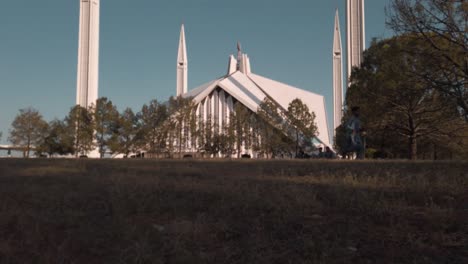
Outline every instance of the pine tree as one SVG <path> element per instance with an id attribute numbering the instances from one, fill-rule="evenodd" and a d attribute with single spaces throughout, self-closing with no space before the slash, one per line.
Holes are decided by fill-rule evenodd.
<path id="1" fill-rule="evenodd" d="M 92 112 L 94 116 L 95 128 L 95 132 L 101 158 L 103 158 L 105 153 L 108 148 L 108 144 L 116 126 L 117 121 L 118 123 L 119 114 L 116 108 L 111 101 L 104 97 L 97 99 L 96 105 L 93 109 Z"/>
<path id="2" fill-rule="evenodd" d="M 80 155 L 86 155 L 95 148 L 94 135 L 95 126 L 94 119 L 92 113 L 86 108 L 77 105 L 71 109 L 68 116 L 66 117 L 65 121 L 67 125 L 67 133 L 73 136 L 73 152 L 77 158 Z"/>
<path id="3" fill-rule="evenodd" d="M 312 112 L 310 112 L 308 106 L 301 101 L 301 100 L 297 98 L 290 102 L 287 113 L 288 121 L 291 126 L 294 130 L 295 134 L 295 152 L 297 158 L 301 140 L 305 143 L 311 142 L 312 137 L 316 134 L 317 128 L 315 124 L 315 114 Z"/>
<path id="4" fill-rule="evenodd" d="M 167 141 L 167 135 L 166 131 L 165 126 L 168 121 L 168 110 L 166 105 L 160 103 L 156 100 L 152 100 L 148 105 L 145 104 L 137 115 L 140 121 L 141 129 L 141 136 L 143 140 L 143 144 L 141 144 L 141 148 L 152 154 L 154 153 L 159 154 L 165 150 Z"/>
<path id="5" fill-rule="evenodd" d="M 21 109 L 19 114 L 17 115 L 12 123 L 12 129 L 10 133 L 9 141 L 14 145 L 24 148 L 23 155 L 24 157 L 29 158 L 31 149 L 33 147 L 37 147 L 42 141 L 45 137 L 47 132 L 47 122 L 44 121 L 41 114 L 37 110 L 33 108 L 24 108 L 26 109 Z"/>
<path id="6" fill-rule="evenodd" d="M 119 153 L 124 154 L 125 157 L 128 157 L 130 153 L 137 151 L 138 147 L 138 143 L 141 139 L 139 136 L 139 122 L 138 118 L 130 108 L 126 108 L 122 113 L 119 118 L 118 124 L 116 129 L 116 133 L 111 137 L 109 146 L 111 151 L 114 153 Z"/>

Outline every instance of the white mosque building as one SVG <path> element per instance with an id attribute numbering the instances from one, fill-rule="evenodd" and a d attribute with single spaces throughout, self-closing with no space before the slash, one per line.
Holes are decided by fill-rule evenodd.
<path id="1" fill-rule="evenodd" d="M 329 135 L 335 135 L 334 131 L 340 125 L 343 113 L 344 96 L 343 81 L 349 85 L 349 78 L 353 67 L 359 67 L 362 61 L 365 48 L 365 19 L 364 0 L 346 0 L 346 17 L 347 69 L 345 77 L 344 75 L 339 14 L 337 9 L 335 16 L 333 47 L 332 55 L 333 63 L 333 119 L 330 127 L 328 121 L 324 96 L 313 92 L 279 82 L 253 73 L 248 55 L 243 53 L 239 44 L 237 58 L 232 55 L 229 58 L 228 69 L 226 75 L 220 78 L 216 79 L 189 91 L 187 89 L 188 64 L 185 34 L 185 30 L 183 24 L 181 29 L 177 62 L 177 96 L 190 97 L 194 99 L 197 108 L 197 115 L 202 117 L 205 122 L 209 118 L 219 124 L 224 124 L 228 121 L 230 113 L 234 111 L 234 104 L 240 103 L 254 113 L 257 113 L 259 106 L 266 98 L 270 98 L 285 111 L 291 101 L 297 98 L 301 99 L 316 116 L 315 120 L 318 130 L 314 141 L 316 145 L 332 147 L 332 139 Z M 329 133 L 331 128 L 333 133 Z"/>
<path id="2" fill-rule="evenodd" d="M 324 96 L 261 76 L 252 72 L 249 55 L 243 53 L 239 43 L 237 58 L 232 55 L 230 56 L 226 75 L 206 83 L 187 92 L 187 62 L 186 45 L 184 27 L 182 26 L 180 37 L 179 52 L 177 62 L 177 86 L 176 90 L 178 96 L 191 97 L 195 101 L 197 114 L 205 121 L 212 117 L 213 123 L 222 124 L 226 124 L 237 103 L 241 104 L 252 112 L 257 113 L 260 105 L 267 97 L 274 101 L 285 112 L 290 102 L 297 98 L 301 99 L 308 107 L 310 111 L 315 113 L 315 122 L 318 129 L 317 137 L 312 140 L 318 145 L 331 146 L 331 143 Z M 251 149 L 249 154 L 255 157 L 257 153 L 253 153 Z"/>
<path id="3" fill-rule="evenodd" d="M 241 104 L 255 114 L 258 110 L 260 104 L 267 98 L 272 99 L 284 112 L 288 107 L 289 103 L 297 98 L 301 99 L 316 116 L 315 120 L 318 132 L 313 141 L 317 145 L 332 146 L 329 128 L 333 131 L 339 124 L 342 117 L 344 96 L 343 89 L 343 79 L 349 84 L 349 77 L 352 67 L 359 67 L 362 61 L 365 42 L 364 0 L 346 0 L 347 44 L 347 70 L 345 78 L 343 78 L 343 63 L 341 37 L 338 11 L 335 18 L 333 49 L 333 124 L 329 127 L 327 116 L 324 96 L 312 92 L 263 77 L 252 72 L 249 55 L 243 53 L 239 44 L 237 57 L 230 56 L 226 75 L 188 91 L 188 67 L 186 43 L 184 27 L 182 25 L 177 61 L 177 79 L 176 96 L 191 97 L 195 102 L 198 116 L 202 116 L 205 121 L 212 118 L 215 123 L 224 124 L 229 121 L 229 113 L 233 112 L 236 104 Z M 80 0 L 80 19 L 76 103 L 86 108 L 95 103 L 98 97 L 99 63 L 99 26 L 100 0 Z M 98 156 L 97 151 L 93 151 L 90 156 Z"/>

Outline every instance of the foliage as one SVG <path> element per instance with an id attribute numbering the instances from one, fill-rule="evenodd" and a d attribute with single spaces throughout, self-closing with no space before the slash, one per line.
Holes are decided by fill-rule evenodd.
<path id="1" fill-rule="evenodd" d="M 334 144 L 334 148 L 336 152 L 343 156 L 346 154 L 347 148 L 347 136 L 345 126 L 345 124 L 347 120 L 344 116 L 341 121 L 341 124 L 335 129 Z"/>
<path id="2" fill-rule="evenodd" d="M 31 148 L 33 147 L 37 147 L 45 137 L 47 129 L 47 122 L 44 121 L 41 114 L 37 110 L 33 108 L 26 108 L 24 109 L 20 109 L 19 114 L 17 115 L 12 123 L 12 131 L 11 129 L 10 134 L 9 141 L 14 145 L 24 147 L 23 156 L 29 159 Z"/>
<path id="3" fill-rule="evenodd" d="M 168 110 L 166 105 L 160 103 L 156 100 L 152 100 L 148 105 L 145 104 L 137 115 L 140 123 L 140 129 L 141 137 L 142 141 L 141 148 L 151 154 L 154 153 L 158 154 L 164 152 L 166 148 L 167 142 L 167 131 L 166 127 L 169 115 Z"/>
<path id="4" fill-rule="evenodd" d="M 230 122 L 232 122 L 234 126 L 235 136 L 235 147 L 236 145 L 237 158 L 241 157 L 243 144 L 247 149 L 249 146 L 248 138 L 250 133 L 249 119 L 251 114 L 249 109 L 242 105 L 241 103 L 237 102 L 234 107 L 234 109 Z"/>
<path id="5" fill-rule="evenodd" d="M 401 51 L 409 48 L 425 46 L 425 42 L 406 36 L 402 36 L 378 42 L 374 41 L 369 49 L 365 52 L 363 64 L 354 70 L 351 78 L 352 84 L 347 94 L 348 116 L 352 115 L 348 109 L 352 106 L 360 106 L 362 119 L 367 131 L 367 145 L 383 152 L 389 151 L 397 157 L 406 157 L 412 159 L 416 159 L 418 155 L 418 141 L 422 139 L 441 143 L 460 136 L 460 132 L 467 126 L 461 122 L 461 118 L 450 100 L 418 77 L 410 73 L 428 67 L 426 61 L 419 56 L 413 56 Z"/>
<path id="6" fill-rule="evenodd" d="M 309 111 L 308 106 L 302 102 L 299 98 L 298 98 L 289 103 L 287 112 L 287 116 L 290 126 L 294 129 L 295 135 L 295 140 L 296 144 L 295 149 L 296 157 L 298 156 L 299 146 L 301 141 L 306 142 L 310 142 L 312 138 L 317 132 L 317 128 L 315 124 L 315 113 Z"/>
<path id="7" fill-rule="evenodd" d="M 47 133 L 44 139 L 35 151 L 40 155 L 46 153 L 51 157 L 56 154 L 61 155 L 65 155 L 74 153 L 74 138 L 73 133 L 69 133 L 67 126 L 64 121 L 55 119 L 49 123 Z"/>
<path id="8" fill-rule="evenodd" d="M 84 155 L 95 149 L 96 145 L 94 141 L 94 131 L 95 123 L 93 117 L 93 113 L 86 108 L 77 105 L 71 109 L 68 116 L 64 119 L 67 125 L 67 132 L 69 135 L 73 135 L 73 152 L 75 156 Z"/>
<path id="9" fill-rule="evenodd" d="M 119 113 L 113 103 L 105 97 L 102 97 L 97 100 L 95 107 L 91 110 L 94 116 L 95 130 L 97 142 L 99 149 L 100 157 L 103 158 L 105 153 L 108 148 L 109 141 L 115 131 L 119 117 Z"/>
<path id="10" fill-rule="evenodd" d="M 268 98 L 259 107 L 257 115 L 239 102 L 235 102 L 232 110 L 224 114 L 229 115 L 221 124 L 210 115 L 205 122 L 200 115 L 192 98 L 173 97 L 166 103 L 161 103 L 155 100 L 142 107 L 141 111 L 135 114 L 129 107 L 119 114 L 111 101 L 106 98 L 99 98 L 96 104 L 88 109 L 76 105 L 64 120 L 56 120 L 52 121 L 41 142 L 36 146 L 38 154 L 46 153 L 50 156 L 73 154 L 77 157 L 82 155 L 86 155 L 98 147 L 102 158 L 105 153 L 122 154 L 126 157 L 143 153 L 148 157 L 159 157 L 164 153 L 168 157 L 173 157 L 174 150 L 178 152 L 178 157 L 182 157 L 182 151 L 191 154 L 208 154 L 208 157 L 230 157 L 235 153 L 239 158 L 243 154 L 248 154 L 252 150 L 259 153 L 259 157 L 273 158 L 278 157 L 292 157 L 292 150 L 296 142 L 290 134 L 294 123 L 296 131 L 300 130 L 301 148 L 305 143 L 305 135 L 310 136 L 312 125 L 305 117 L 314 118 L 313 112 L 301 115 L 300 110 L 291 109 L 296 116 L 288 116 L 286 111 Z M 307 106 L 298 104 L 299 108 L 308 112 Z"/>
<path id="11" fill-rule="evenodd" d="M 120 116 L 117 123 L 116 129 L 116 133 L 113 134 L 110 140 L 109 146 L 111 151 L 114 153 L 123 153 L 127 158 L 130 153 L 135 153 L 138 149 L 138 143 L 141 138 L 139 136 L 139 122 L 138 118 L 130 108 L 126 108 Z"/>
<path id="12" fill-rule="evenodd" d="M 224 155 L 224 157 L 231 157 L 235 152 L 235 135 L 232 133 L 234 132 L 229 126 L 225 126 L 223 130 L 224 130 L 222 133 L 218 134 L 219 148 L 220 153 Z"/>
<path id="13" fill-rule="evenodd" d="M 260 140 L 257 147 L 260 152 L 264 154 L 266 158 L 283 156 L 291 152 L 289 146 L 295 143 L 288 136 L 280 108 L 277 104 L 267 97 L 260 105 L 257 113 L 258 117 L 256 121 L 256 128 L 257 128 Z"/>
<path id="14" fill-rule="evenodd" d="M 468 25 L 468 2 L 463 0 L 451 0 L 447 1 L 435 0 L 392 0 L 391 7 L 389 11 L 389 26 L 398 33 L 402 33 L 415 40 L 422 40 L 426 45 L 411 46 L 402 51 L 412 56 L 416 55 L 425 61 L 425 66 L 417 69 L 408 69 L 411 74 L 425 81 L 430 88 L 436 90 L 456 104 L 466 122 L 468 122 L 468 37 L 467 33 Z"/>
<path id="15" fill-rule="evenodd" d="M 211 116 L 208 116 L 207 120 L 203 120 L 201 116 L 199 122 L 198 121 L 199 130 L 199 134 L 198 139 L 197 139 L 200 145 L 200 150 L 204 155 L 205 153 L 209 154 L 209 157 L 217 155 L 219 152 L 219 142 L 217 137 L 216 136 Z"/>
<path id="16" fill-rule="evenodd" d="M 187 142 L 189 141 L 189 137 L 190 125 L 196 125 L 193 121 L 194 116 L 193 113 L 195 110 L 195 106 L 194 102 L 192 98 L 185 98 L 181 96 L 176 97 L 171 97 L 169 100 L 169 115 L 170 119 L 168 124 L 172 133 L 174 133 L 174 137 L 179 156 L 183 149 L 187 148 Z"/>

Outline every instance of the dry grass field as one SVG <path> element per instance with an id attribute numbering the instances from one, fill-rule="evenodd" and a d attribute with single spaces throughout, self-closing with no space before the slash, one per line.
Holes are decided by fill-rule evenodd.
<path id="1" fill-rule="evenodd" d="M 408 162 L 274 161 L 195 161 L 119 160 L 40 160 L 4 159 L 0 162 L 0 263 L 218 263 L 441 263 L 468 263 L 468 162 Z"/>

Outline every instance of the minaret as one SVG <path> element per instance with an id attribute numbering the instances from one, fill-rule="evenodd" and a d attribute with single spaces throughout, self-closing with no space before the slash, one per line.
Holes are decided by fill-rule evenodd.
<path id="1" fill-rule="evenodd" d="M 237 57 L 237 70 L 247 75 L 249 75 L 251 72 L 250 60 L 247 54 L 244 54 L 242 51 L 241 45 L 238 41 L 237 46 L 237 52 L 238 50 Z"/>
<path id="2" fill-rule="evenodd" d="M 358 67 L 361 65 L 363 58 L 363 52 L 365 49 L 365 17 L 364 0 L 346 0 L 347 18 L 347 73 L 348 87 L 349 85 L 349 80 L 353 67 Z"/>
<path id="3" fill-rule="evenodd" d="M 250 60 L 247 54 L 241 54 L 241 60 L 239 64 L 239 71 L 247 75 L 251 74 L 251 71 Z"/>
<path id="4" fill-rule="evenodd" d="M 187 75 L 188 67 L 187 52 L 186 47 L 185 34 L 184 25 L 182 25 L 181 28 L 179 44 L 177 63 L 177 96 L 187 93 Z"/>
<path id="5" fill-rule="evenodd" d="M 246 53 L 245 61 L 246 59 L 245 65 L 246 63 L 246 72 L 244 72 L 248 75 L 251 74 L 251 68 L 250 59 L 248 55 Z"/>
<path id="6" fill-rule="evenodd" d="M 334 131 L 341 124 L 343 105 L 343 68 L 342 49 L 342 45 L 340 29 L 339 15 L 338 8 L 336 11 L 334 32 L 333 51 L 333 101 Z"/>
<path id="7" fill-rule="evenodd" d="M 100 6 L 100 0 L 80 0 L 79 36 L 78 62 L 77 71 L 77 91 L 76 104 L 84 107 L 88 107 L 96 103 L 98 96 L 99 68 L 99 28 Z"/>
<path id="8" fill-rule="evenodd" d="M 229 60 L 228 67 L 228 71 L 227 75 L 230 75 L 236 72 L 237 70 L 237 63 L 238 63 L 236 59 L 235 59 L 233 55 L 230 55 Z"/>

